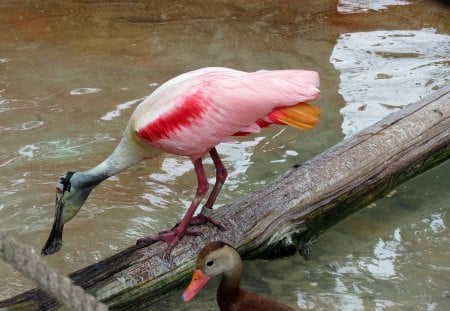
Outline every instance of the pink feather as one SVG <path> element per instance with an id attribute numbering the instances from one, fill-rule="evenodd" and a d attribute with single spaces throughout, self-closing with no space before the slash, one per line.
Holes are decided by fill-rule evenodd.
<path id="1" fill-rule="evenodd" d="M 309 102 L 320 98 L 319 75 L 315 71 L 295 70 L 281 70 L 269 71 L 263 70 L 249 73 L 225 68 L 205 68 L 186 73 L 171 80 L 162 85 L 138 106 L 131 118 L 131 125 L 133 129 L 146 143 L 169 153 L 197 158 L 207 154 L 211 148 L 235 135 L 244 135 L 259 131 L 260 128 L 272 123 L 283 123 L 273 118 L 267 118 L 275 108 L 292 106 L 302 102 Z"/>

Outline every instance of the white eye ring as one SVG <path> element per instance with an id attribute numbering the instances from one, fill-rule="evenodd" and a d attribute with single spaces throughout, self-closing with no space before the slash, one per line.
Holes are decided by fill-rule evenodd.
<path id="1" fill-rule="evenodd" d="M 212 260 L 210 260 L 206 262 L 206 266 L 211 267 L 214 263 L 214 261 Z"/>

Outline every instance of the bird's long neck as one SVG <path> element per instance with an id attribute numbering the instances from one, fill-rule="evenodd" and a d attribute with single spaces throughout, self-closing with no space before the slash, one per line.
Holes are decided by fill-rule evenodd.
<path id="1" fill-rule="evenodd" d="M 153 156 L 151 153 L 152 151 L 150 146 L 147 146 L 126 134 L 124 136 L 111 155 L 98 165 L 91 169 L 82 173 L 86 175 L 92 176 L 93 179 L 100 179 L 100 182 L 109 177 L 116 175 L 129 167 L 146 158 Z"/>

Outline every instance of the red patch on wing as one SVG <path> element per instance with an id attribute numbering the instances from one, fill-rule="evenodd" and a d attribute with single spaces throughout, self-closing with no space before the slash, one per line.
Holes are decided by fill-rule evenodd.
<path id="1" fill-rule="evenodd" d="M 260 119 L 255 122 L 255 123 L 261 127 L 262 128 L 269 126 L 271 123 L 268 122 L 264 120 Z"/>
<path id="2" fill-rule="evenodd" d="M 172 110 L 165 113 L 149 124 L 139 130 L 138 135 L 148 141 L 153 141 L 169 137 L 170 134 L 179 129 L 188 127 L 190 125 L 196 120 L 198 120 L 205 111 L 208 102 L 201 93 L 195 93 L 184 98 L 183 103 Z"/>

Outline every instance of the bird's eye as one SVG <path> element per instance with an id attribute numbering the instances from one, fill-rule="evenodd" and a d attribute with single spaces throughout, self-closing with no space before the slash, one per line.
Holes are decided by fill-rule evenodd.
<path id="1" fill-rule="evenodd" d="M 214 263 L 214 261 L 212 260 L 210 260 L 206 262 L 206 266 L 211 267 Z"/>

